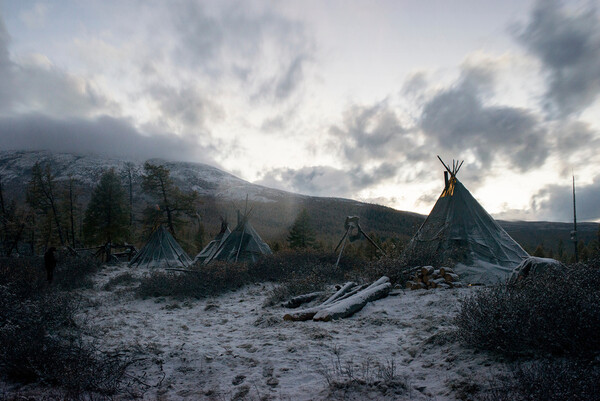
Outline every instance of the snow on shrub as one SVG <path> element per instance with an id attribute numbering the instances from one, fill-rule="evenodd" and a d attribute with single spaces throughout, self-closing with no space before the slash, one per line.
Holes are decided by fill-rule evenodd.
<path id="1" fill-rule="evenodd" d="M 19 382 L 41 382 L 47 385 L 58 386 L 66 391 L 65 399 L 77 399 L 82 397 L 84 393 L 115 394 L 123 385 L 122 379 L 127 363 L 121 357 L 103 352 L 83 337 L 83 327 L 79 325 L 76 316 L 80 303 L 78 297 L 69 292 L 61 291 L 54 285 L 48 286 L 40 261 L 35 258 L 27 259 L 4 259 L 0 261 L 0 376 Z"/>
<path id="2" fill-rule="evenodd" d="M 592 358 L 600 352 L 600 269 L 579 265 L 568 270 L 565 275 L 546 274 L 514 284 L 505 284 L 483 289 L 462 302 L 461 309 L 455 320 L 459 330 L 459 337 L 471 346 L 512 355 L 518 355 L 548 352 L 552 354 Z"/>

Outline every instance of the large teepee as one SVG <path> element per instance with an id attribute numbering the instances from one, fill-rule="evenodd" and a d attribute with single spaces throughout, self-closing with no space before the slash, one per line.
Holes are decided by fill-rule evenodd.
<path id="1" fill-rule="evenodd" d="M 217 251 L 222 243 L 224 242 L 231 232 L 227 223 L 225 219 L 221 218 L 221 227 L 220 232 L 216 235 L 214 239 L 207 244 L 196 256 L 193 261 L 194 264 L 198 262 L 203 262 L 208 259 L 210 260 L 214 255 Z"/>
<path id="2" fill-rule="evenodd" d="M 152 233 L 148 241 L 136 256 L 130 261 L 130 266 L 143 267 L 160 267 L 179 268 L 188 267 L 192 261 L 170 233 L 160 224 Z"/>
<path id="3" fill-rule="evenodd" d="M 445 168 L 445 188 L 425 221 L 411 240 L 405 252 L 408 257 L 417 260 L 420 255 L 435 255 L 445 262 L 456 262 L 455 271 L 468 283 L 492 283 L 507 278 L 511 271 L 525 258 L 529 256 L 482 207 L 456 177 L 462 163 L 453 163 L 452 170 L 440 159 Z"/>
<path id="4" fill-rule="evenodd" d="M 242 217 L 238 211 L 238 223 L 234 230 L 223 240 L 215 252 L 212 257 L 205 259 L 205 265 L 214 260 L 233 262 L 256 262 L 261 255 L 272 253 L 270 248 L 261 238 L 251 225 L 248 220 L 249 213 L 245 213 Z"/>

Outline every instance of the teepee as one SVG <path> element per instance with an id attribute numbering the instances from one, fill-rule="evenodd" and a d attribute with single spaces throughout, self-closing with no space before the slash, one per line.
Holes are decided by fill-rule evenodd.
<path id="1" fill-rule="evenodd" d="M 146 244 L 132 260 L 129 264 L 130 266 L 155 268 L 156 267 L 181 268 L 188 267 L 192 261 L 170 233 L 160 224 L 152 233 Z"/>
<path id="2" fill-rule="evenodd" d="M 207 264 L 214 260 L 230 262 L 256 262 L 261 255 L 268 254 L 272 254 L 270 247 L 266 244 L 248 221 L 249 213 L 245 213 L 242 217 L 238 210 L 238 224 L 234 229 L 227 237 L 223 239 L 220 245 L 211 257 L 206 259 L 204 263 Z"/>
<path id="3" fill-rule="evenodd" d="M 216 235 L 214 239 L 207 244 L 196 256 L 193 261 L 193 265 L 199 262 L 203 262 L 208 259 L 212 258 L 219 248 L 223 241 L 225 241 L 231 232 L 227 223 L 225 219 L 221 218 L 221 227 L 220 232 Z"/>
<path id="4" fill-rule="evenodd" d="M 407 246 L 405 253 L 410 259 L 418 260 L 420 255 L 434 255 L 440 258 L 444 263 L 455 262 L 454 270 L 467 283 L 492 283 L 506 279 L 513 269 L 529 256 L 484 209 L 456 177 L 462 163 L 453 163 L 452 170 L 440 159 L 445 168 L 445 187 L 429 215 Z"/>

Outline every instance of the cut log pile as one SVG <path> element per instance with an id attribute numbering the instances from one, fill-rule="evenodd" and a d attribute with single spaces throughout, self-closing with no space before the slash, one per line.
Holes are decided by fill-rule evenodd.
<path id="1" fill-rule="evenodd" d="M 391 289 L 391 284 L 388 277 L 384 276 L 370 285 L 358 285 L 352 282 L 345 283 L 338 291 L 321 304 L 314 307 L 288 313 L 284 315 L 284 320 L 295 321 L 305 321 L 309 320 L 320 321 L 329 321 L 348 317 L 361 310 L 368 303 L 386 297 L 389 293 Z"/>
<path id="2" fill-rule="evenodd" d="M 444 289 L 453 288 L 459 288 L 465 286 L 460 281 L 459 277 L 450 267 L 441 267 L 437 270 L 432 266 L 424 266 L 415 268 L 410 271 L 411 275 L 411 279 L 406 282 L 406 288 L 411 290 L 440 288 Z"/>

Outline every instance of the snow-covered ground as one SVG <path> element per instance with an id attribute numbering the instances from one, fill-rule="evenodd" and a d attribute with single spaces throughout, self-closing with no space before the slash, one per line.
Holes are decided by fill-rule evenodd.
<path id="1" fill-rule="evenodd" d="M 145 383 L 143 397 L 148 400 L 245 399 L 307 400 L 340 398 L 347 399 L 391 399 L 444 400 L 465 399 L 464 394 L 474 383 L 485 384 L 502 367 L 488 356 L 463 347 L 452 338 L 452 319 L 459 307 L 459 299 L 476 290 L 468 288 L 447 290 L 409 291 L 371 303 L 351 318 L 329 322 L 288 322 L 281 319 L 287 309 L 280 307 L 262 307 L 271 285 L 256 285 L 208 299 L 183 301 L 161 298 L 140 300 L 126 286 L 107 291 L 100 289 L 110 278 L 131 270 L 125 265 L 107 267 L 97 275 L 95 288 L 84 293 L 91 301 L 83 313 L 105 347 L 139 349 L 141 361 L 135 365 L 133 373 Z M 354 377 L 369 377 L 366 366 L 375 373 L 377 364 L 390 368 L 393 362 L 395 376 L 402 382 L 408 384 L 408 389 L 388 388 L 382 384 L 369 386 L 351 386 L 335 389 L 328 385 L 326 377 L 342 381 L 349 378 L 349 373 L 341 374 L 336 367 L 354 366 Z"/>

